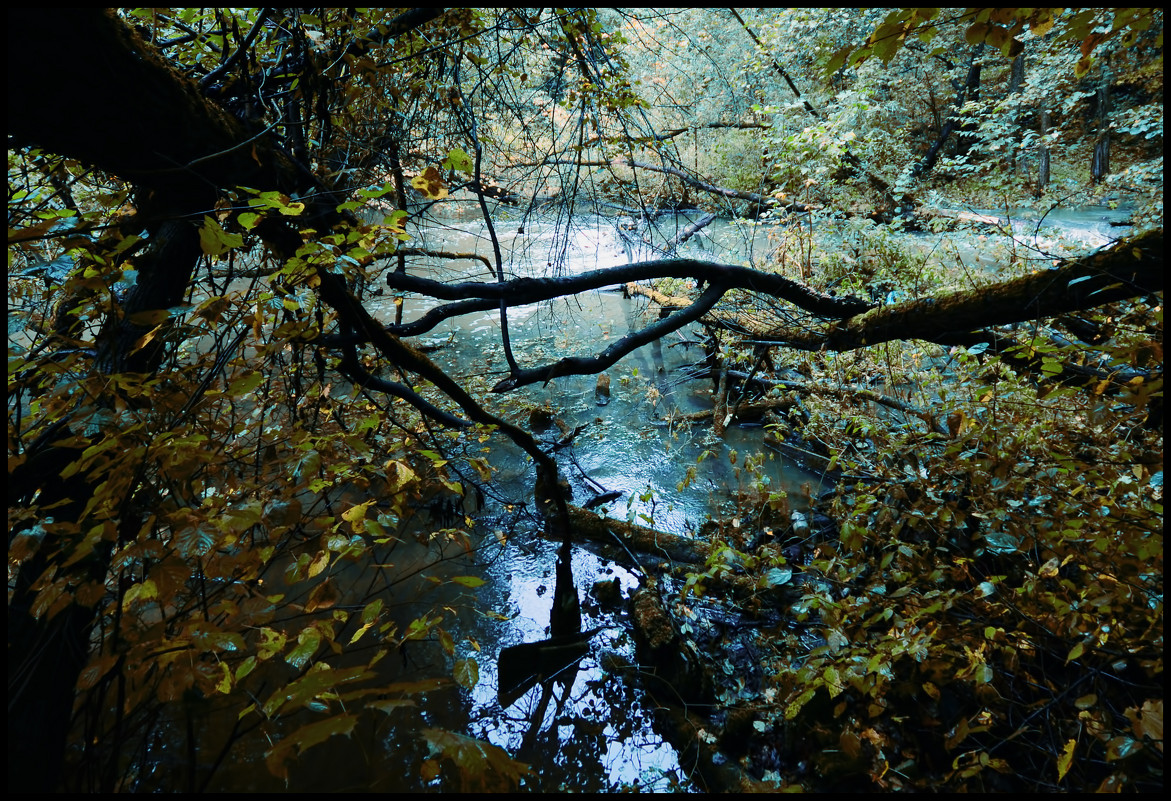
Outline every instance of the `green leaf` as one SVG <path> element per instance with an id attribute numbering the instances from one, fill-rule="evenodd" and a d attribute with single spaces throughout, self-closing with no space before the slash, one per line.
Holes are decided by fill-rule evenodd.
<path id="1" fill-rule="evenodd" d="M 796 699 L 788 704 L 785 710 L 784 716 L 786 720 L 793 720 L 808 701 L 812 699 L 816 692 L 816 688 L 810 688 L 801 693 Z"/>
<path id="2" fill-rule="evenodd" d="M 243 235 L 229 233 L 215 220 L 209 216 L 205 216 L 203 225 L 200 229 L 200 242 L 202 251 L 209 256 L 221 256 L 233 249 L 239 247 L 243 244 Z"/>
<path id="3" fill-rule="evenodd" d="M 252 672 L 258 664 L 258 658 L 254 655 L 249 655 L 237 668 L 235 674 L 235 680 L 237 683 Z"/>
<path id="4" fill-rule="evenodd" d="M 361 615 L 361 622 L 364 624 L 371 624 L 377 621 L 378 617 L 383 609 L 384 603 L 382 599 L 377 599 L 367 604 L 364 608 Z"/>
<path id="5" fill-rule="evenodd" d="M 826 62 L 824 69 L 824 73 L 827 77 L 831 76 L 843 67 L 847 58 L 853 50 L 853 45 L 846 45 L 834 53 Z"/>
<path id="6" fill-rule="evenodd" d="M 287 662 L 296 668 L 301 669 L 312 658 L 321 642 L 321 634 L 316 628 L 310 627 L 299 633 L 297 646 L 285 656 Z"/>
<path id="7" fill-rule="evenodd" d="M 471 156 L 463 150 L 458 148 L 450 150 L 447 157 L 442 166 L 446 170 L 454 170 L 466 173 L 471 173 L 474 169 L 474 162 Z"/>

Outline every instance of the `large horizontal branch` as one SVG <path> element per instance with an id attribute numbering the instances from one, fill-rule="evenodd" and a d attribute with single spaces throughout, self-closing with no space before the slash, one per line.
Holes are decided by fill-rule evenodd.
<path id="1" fill-rule="evenodd" d="M 835 320 L 823 328 L 751 330 L 756 339 L 811 350 L 848 350 L 894 340 L 920 339 L 945 344 L 961 344 L 989 327 L 1049 317 L 1162 290 L 1162 231 L 1153 232 L 1057 268 L 984 287 L 877 307 L 855 298 L 837 298 L 816 293 L 789 279 L 751 269 L 689 259 L 652 261 L 558 278 L 523 278 L 501 283 L 467 282 L 448 284 L 394 272 L 386 278 L 390 286 L 447 299 L 464 299 L 427 313 L 431 324 L 452 314 L 493 308 L 497 302 L 515 306 L 633 281 L 667 277 L 709 281 L 713 284 L 700 298 L 680 312 L 614 344 L 595 357 L 569 357 L 545 366 L 515 371 L 494 388 L 499 392 L 565 375 L 603 371 L 632 350 L 688 323 L 705 317 L 728 289 L 738 287 L 785 299 L 809 313 Z"/>
<path id="2" fill-rule="evenodd" d="M 554 278 L 520 278 L 500 283 L 478 282 L 447 283 L 396 272 L 387 274 L 386 284 L 393 289 L 410 291 L 442 300 L 468 300 L 476 298 L 504 301 L 510 306 L 529 304 L 586 291 L 661 278 L 690 279 L 763 293 L 788 301 L 807 312 L 826 319 L 844 319 L 872 308 L 873 304 L 855 297 L 837 297 L 817 292 L 791 279 L 745 267 L 684 258 L 648 261 Z"/>
<path id="3" fill-rule="evenodd" d="M 906 302 L 876 307 L 818 330 L 796 330 L 774 329 L 759 338 L 804 349 L 846 351 L 889 341 L 919 339 L 947 344 L 975 330 L 1050 317 L 1163 291 L 1163 231 L 1159 229 L 1122 242 L 1083 259 L 1068 262 L 1056 268 L 973 289 L 914 299 Z"/>

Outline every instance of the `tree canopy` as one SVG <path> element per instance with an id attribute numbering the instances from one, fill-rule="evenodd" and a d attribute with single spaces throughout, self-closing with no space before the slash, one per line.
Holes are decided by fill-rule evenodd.
<path id="1" fill-rule="evenodd" d="M 524 756 L 430 722 L 423 700 L 467 698 L 488 655 L 461 626 L 461 609 L 500 617 L 461 558 L 539 531 L 558 543 L 548 642 L 539 659 L 579 658 L 588 639 L 571 568 L 573 550 L 593 539 L 644 576 L 630 612 L 642 670 L 625 673 L 654 695 L 692 783 L 709 789 L 1150 791 L 1162 786 L 1162 10 L 1148 9 L 13 9 L 8 12 L 9 789 L 22 790 L 217 790 L 241 749 L 260 743 L 268 773 L 292 789 L 315 788 L 299 764 L 366 729 L 399 733 L 368 786 L 470 790 L 543 789 Z M 602 514 L 571 503 L 572 425 L 552 442 L 537 431 L 559 411 L 515 398 L 570 376 L 598 376 L 599 404 L 609 399 L 609 373 L 632 351 L 683 332 L 700 332 L 704 354 L 692 371 L 711 386 L 710 408 L 669 423 L 710 430 L 706 454 L 735 468 L 734 507 L 684 539 Z M 656 310 L 625 335 L 552 353 L 514 339 L 518 308 L 618 286 Z M 1013 218 L 1090 205 L 1126 208 L 1128 229 L 1097 248 L 1014 236 Z M 425 337 L 461 314 L 499 314 L 491 376 L 471 375 L 431 353 Z M 585 216 L 613 229 L 628 263 L 570 270 L 568 238 Z M 763 466 L 776 453 L 799 453 L 828 489 L 796 496 L 771 485 Z M 442 213 L 480 219 L 484 233 L 474 253 L 434 247 L 427 230 Z M 718 217 L 771 245 L 734 254 L 688 250 Z M 491 461 L 498 448 L 517 448 L 532 464 L 525 495 L 503 497 Z M 499 538 L 475 513 L 484 492 L 515 516 Z M 407 656 L 416 645 L 436 652 L 448 676 L 413 675 Z M 722 446 L 729 425 L 761 424 L 751 453 Z M 944 233 L 974 244 L 991 269 L 940 243 Z M 700 464 L 682 466 L 678 493 L 695 492 Z M 739 620 L 717 635 L 701 603 Z M 523 273 L 518 252 L 547 269 Z"/>

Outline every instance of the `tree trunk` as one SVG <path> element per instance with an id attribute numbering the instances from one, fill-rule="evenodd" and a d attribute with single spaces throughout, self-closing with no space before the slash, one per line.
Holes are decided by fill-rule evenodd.
<path id="1" fill-rule="evenodd" d="M 1096 114 L 1099 133 L 1093 151 L 1091 167 L 1091 177 L 1094 184 L 1100 184 L 1110 172 L 1110 163 L 1109 100 L 1109 79 L 1103 70 L 1102 82 L 1097 91 L 1097 107 Z"/>
<path id="2" fill-rule="evenodd" d="M 1008 91 L 1009 96 L 1021 94 L 1023 87 L 1025 70 L 1024 53 L 1016 56 L 1012 63 Z M 1020 132 L 1020 116 L 1018 112 L 1014 112 L 1012 116 L 1012 134 L 1014 138 L 1018 137 Z M 1009 167 L 1012 172 L 1016 172 L 1018 168 L 1018 149 L 1014 148 L 1009 158 Z"/>
<path id="3" fill-rule="evenodd" d="M 319 226 L 337 219 L 336 200 L 305 167 L 289 158 L 270 138 L 257 136 L 245 124 L 208 99 L 110 10 L 54 9 L 9 9 L 8 88 L 10 147 L 35 146 L 83 161 L 135 184 L 142 223 L 151 248 L 136 260 L 138 282 L 99 334 L 95 367 L 100 371 L 150 373 L 165 359 L 164 344 L 135 350 L 139 338 L 149 330 L 128 320 L 131 313 L 173 307 L 183 297 L 202 252 L 198 228 L 214 207 L 218 189 L 244 185 L 282 190 L 317 189 L 298 225 Z M 94 608 L 73 602 L 55 614 L 35 613 L 38 581 L 61 546 L 50 533 L 9 585 L 9 791 L 42 792 L 59 790 L 77 680 L 89 657 Z M 9 504 L 25 505 L 38 491 L 37 508 L 58 504 L 53 517 L 77 525 L 93 489 L 86 479 L 59 480 L 60 470 L 78 458 L 84 445 L 56 448 L 50 441 L 69 437 L 67 420 L 56 435 L 30 447 L 9 478 Z M 69 571 L 71 580 L 104 583 L 113 543 L 104 541 Z M 300 234 L 279 224 L 268 232 L 299 246 Z M 135 529 L 126 502 L 119 529 Z M 23 529 L 10 529 L 10 539 Z"/>
<path id="4" fill-rule="evenodd" d="M 910 173 L 912 179 L 917 179 L 931 170 L 937 162 L 947 141 L 956 130 L 962 127 L 960 121 L 952 115 L 944 124 L 939 136 L 923 159 L 913 167 Z M 968 74 L 963 85 L 957 94 L 953 113 L 958 113 L 969 97 L 974 98 L 978 95 L 981 72 L 981 58 L 984 46 L 982 42 L 972 51 Z"/>
<path id="5" fill-rule="evenodd" d="M 1047 137 L 1050 125 L 1050 116 L 1048 110 L 1040 110 L 1038 124 L 1041 145 L 1039 147 L 1038 164 L 1037 195 L 1043 193 L 1050 181 L 1050 150 L 1047 143 Z"/>

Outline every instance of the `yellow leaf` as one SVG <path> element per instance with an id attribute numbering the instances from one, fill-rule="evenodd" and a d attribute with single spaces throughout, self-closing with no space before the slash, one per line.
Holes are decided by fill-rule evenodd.
<path id="1" fill-rule="evenodd" d="M 430 166 L 421 174 L 412 179 L 411 185 L 429 199 L 434 200 L 441 200 L 448 196 L 448 190 L 442 180 L 439 170 L 435 166 Z"/>
<path id="2" fill-rule="evenodd" d="M 312 578 L 318 575 L 327 568 L 330 560 L 330 555 L 328 551 L 322 551 L 317 556 L 310 564 L 307 573 L 307 578 Z"/>
<path id="3" fill-rule="evenodd" d="M 479 677 L 478 670 L 478 663 L 473 659 L 469 658 L 464 660 L 459 660 L 455 663 L 454 676 L 456 682 L 466 689 L 470 690 L 474 688 L 478 682 Z"/>
<path id="4" fill-rule="evenodd" d="M 230 693 L 232 688 L 232 670 L 226 662 L 219 662 L 223 674 L 221 679 L 216 685 L 216 690 L 222 694 L 226 695 Z"/>
<path id="5" fill-rule="evenodd" d="M 1076 739 L 1070 739 L 1066 744 L 1061 755 L 1058 759 L 1058 782 L 1062 781 L 1069 770 L 1072 764 L 1076 743 Z"/>

